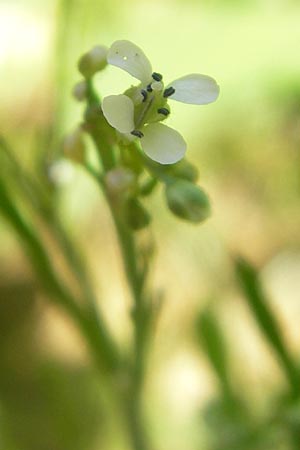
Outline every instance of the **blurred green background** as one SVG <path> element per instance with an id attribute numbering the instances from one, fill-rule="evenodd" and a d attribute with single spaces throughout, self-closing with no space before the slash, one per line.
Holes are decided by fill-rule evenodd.
<path id="1" fill-rule="evenodd" d="M 116 39 L 129 39 L 141 47 L 152 62 L 153 68 L 170 81 L 188 73 L 198 72 L 214 76 L 222 89 L 217 103 L 203 107 L 173 103 L 169 124 L 179 130 L 188 142 L 188 158 L 199 167 L 201 184 L 209 192 L 213 208 L 213 217 L 200 227 L 180 222 L 166 210 L 160 190 L 148 203 L 153 219 L 153 237 L 158 245 L 152 279 L 154 287 L 163 292 L 164 300 L 148 365 L 145 401 L 149 429 L 158 450 L 232 449 L 300 449 L 300 406 L 297 390 L 289 396 L 289 376 L 277 343 L 267 336 L 273 325 L 259 325 L 262 315 L 254 300 L 247 305 L 247 282 L 243 264 L 237 268 L 243 280 L 240 288 L 234 262 L 240 254 L 257 268 L 269 306 L 277 319 L 280 336 L 296 367 L 299 363 L 300 271 L 300 61 L 298 50 L 300 39 L 300 3 L 295 0 L 151 0 L 57 0 L 0 0 L 0 132 L 10 143 L 18 160 L 30 171 L 46 169 L 48 162 L 60 155 L 63 136 L 81 122 L 82 106 L 71 97 L 72 86 L 80 79 L 76 66 L 79 56 L 97 43 L 109 46 Z M 44 301 L 16 236 L 0 216 L 0 448 L 4 450 L 67 450 L 126 449 L 106 419 L 105 400 L 82 340 L 69 319 Z M 59 173 L 61 186 L 57 200 L 57 207 L 70 233 L 79 243 L 88 261 L 103 311 L 116 338 L 126 346 L 130 337 L 129 297 L 108 212 L 93 183 L 80 169 L 67 167 Z M 128 75 L 111 66 L 96 78 L 101 95 L 123 92 L 134 80 Z"/>

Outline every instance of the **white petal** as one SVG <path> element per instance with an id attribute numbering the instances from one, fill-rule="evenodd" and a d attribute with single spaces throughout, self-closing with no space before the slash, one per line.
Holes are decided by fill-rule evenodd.
<path id="1" fill-rule="evenodd" d="M 138 79 L 144 83 L 151 81 L 152 69 L 150 62 L 141 49 L 131 42 L 126 40 L 118 40 L 113 43 L 109 50 L 107 58 L 109 64 L 116 66 L 126 71 L 134 77 Z"/>
<path id="2" fill-rule="evenodd" d="M 106 119 L 111 126 L 115 128 L 122 133 L 130 133 L 134 128 L 134 107 L 133 103 L 131 99 L 125 95 L 121 94 L 122 95 L 111 95 L 104 98 L 102 103 L 102 107 L 103 113 Z"/>
<path id="3" fill-rule="evenodd" d="M 186 143 L 181 135 L 175 130 L 167 126 L 160 123 L 153 123 L 143 129 L 144 136 L 141 140 L 142 147 L 145 153 L 153 160 L 162 164 L 173 164 L 183 158 L 186 150 Z"/>
<path id="4" fill-rule="evenodd" d="M 170 99 L 175 100 L 186 103 L 199 105 L 206 104 L 213 102 L 218 98 L 219 92 L 219 87 L 214 79 L 208 76 L 199 74 L 190 74 L 174 81 L 166 87 L 171 87 L 171 86 L 175 89 L 175 93 L 170 96 Z"/>

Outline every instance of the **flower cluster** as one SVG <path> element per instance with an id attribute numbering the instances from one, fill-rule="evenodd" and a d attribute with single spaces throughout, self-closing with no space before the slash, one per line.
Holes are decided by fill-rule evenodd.
<path id="1" fill-rule="evenodd" d="M 182 159 L 186 151 L 186 143 L 181 135 L 175 130 L 161 123 L 170 114 L 169 99 L 190 104 L 202 105 L 214 102 L 219 94 L 219 88 L 214 79 L 206 75 L 196 74 L 190 74 L 182 77 L 164 86 L 163 77 L 160 73 L 153 72 L 151 63 L 141 49 L 131 42 L 126 40 L 120 40 L 113 43 L 107 54 L 107 62 L 111 65 L 121 68 L 140 81 L 140 85 L 131 87 L 124 94 L 107 96 L 103 100 L 102 107 L 103 113 L 108 123 L 120 133 L 123 139 L 128 142 L 135 138 L 139 138 L 143 149 L 147 156 L 161 164 L 172 164 Z"/>
<path id="2" fill-rule="evenodd" d="M 198 105 L 204 105 L 215 101 L 219 94 L 219 88 L 214 79 L 206 75 L 192 74 L 184 76 L 165 85 L 161 74 L 153 70 L 150 62 L 141 49 L 128 40 L 117 40 L 109 49 L 103 46 L 96 46 L 80 58 L 78 68 L 84 79 L 75 86 L 72 94 L 80 101 L 86 101 L 84 120 L 81 124 L 64 142 L 64 152 L 65 156 L 86 167 L 93 176 L 99 181 L 113 207 L 131 229 L 138 230 L 147 226 L 151 218 L 144 206 L 144 198 L 149 195 L 159 183 L 163 184 L 166 203 L 170 211 L 178 217 L 193 223 L 203 222 L 210 214 L 210 202 L 204 190 L 197 185 L 198 169 L 184 158 L 187 145 L 180 133 L 161 122 L 170 116 L 169 100 Z M 109 95 L 100 100 L 93 84 L 93 78 L 96 73 L 103 70 L 107 65 L 119 67 L 140 81 L 137 85 L 132 86 L 120 95 Z M 91 165 L 87 155 L 83 137 L 84 131 L 91 137 L 95 145 L 100 163 L 100 172 Z"/>

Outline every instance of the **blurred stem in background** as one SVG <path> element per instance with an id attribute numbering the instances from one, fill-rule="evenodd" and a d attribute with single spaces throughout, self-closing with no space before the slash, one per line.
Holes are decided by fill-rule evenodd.
<path id="1" fill-rule="evenodd" d="M 221 329 L 216 315 L 211 308 L 207 308 L 200 313 L 196 321 L 196 334 L 197 340 L 209 362 L 219 383 L 220 392 L 216 394 L 216 398 L 208 403 L 205 408 L 203 415 L 207 425 L 211 432 L 211 437 L 208 447 L 214 450 L 268 450 L 273 448 L 277 438 L 277 423 L 275 423 L 273 416 L 258 421 L 251 413 L 239 388 L 230 371 L 230 359 L 229 350 L 226 344 L 226 337 Z M 282 424 L 279 424 L 279 431 Z"/>
<path id="2" fill-rule="evenodd" d="M 246 300 L 254 317 L 266 339 L 272 347 L 285 374 L 293 397 L 298 398 L 300 393 L 300 376 L 298 368 L 295 363 L 293 358 L 290 354 L 279 326 L 277 320 L 268 304 L 268 301 L 263 291 L 258 274 L 254 268 L 246 261 L 239 258 L 236 262 L 236 272 Z"/>
<path id="3" fill-rule="evenodd" d="M 204 418 L 211 431 L 212 438 L 209 447 L 213 450 L 241 450 L 255 448 L 258 442 L 258 436 L 261 440 L 261 433 L 258 433 L 255 426 L 252 422 L 246 406 L 235 384 L 231 380 L 229 363 L 230 357 L 225 337 L 218 322 L 218 318 L 211 308 L 207 308 L 198 315 L 195 325 L 196 339 L 210 364 L 218 382 L 220 392 L 216 394 L 216 398 L 207 405 L 204 412 Z"/>
<path id="4" fill-rule="evenodd" d="M 234 400 L 235 396 L 230 383 L 228 364 L 228 356 L 225 341 L 215 316 L 209 309 L 205 309 L 198 317 L 196 323 L 196 332 L 198 341 L 205 352 L 213 368 L 219 382 L 224 398 L 230 402 Z"/>
<path id="5" fill-rule="evenodd" d="M 266 340 L 273 349 L 284 373 L 289 386 L 288 401 L 281 402 L 279 414 L 281 421 L 284 420 L 286 412 L 284 410 L 298 405 L 300 393 L 300 371 L 286 344 L 276 318 L 270 307 L 259 278 L 259 274 L 253 266 L 242 258 L 238 258 L 235 262 L 235 267 L 238 279 L 249 307 Z M 300 441 L 300 421 L 298 417 L 298 420 L 287 421 L 286 425 L 289 430 L 292 442 L 295 450 L 299 449 Z"/>
<path id="6" fill-rule="evenodd" d="M 28 173 L 21 167 L 12 150 L 3 138 L 0 143 L 5 162 L 9 169 L 7 176 L 0 178 L 0 212 L 18 235 L 35 272 L 48 297 L 62 307 L 78 326 L 99 367 L 102 384 L 114 401 L 116 417 L 121 414 L 122 428 L 125 424 L 132 448 L 136 450 L 149 450 L 143 422 L 141 402 L 146 344 L 151 314 L 144 293 L 144 284 L 146 280 L 146 271 L 141 268 L 138 262 L 140 256 L 135 240 L 134 232 L 126 225 L 120 209 L 112 201 L 103 182 L 103 176 L 115 166 L 114 151 L 104 135 L 99 135 L 92 123 L 92 137 L 97 148 L 104 174 L 95 177 L 105 196 L 115 225 L 128 282 L 134 301 L 132 315 L 134 330 L 134 353 L 130 361 L 121 354 L 108 330 L 97 305 L 90 278 L 77 247 L 68 234 L 57 214 L 54 196 L 44 179 L 40 180 Z M 72 0 L 57 0 L 56 5 L 56 29 L 53 53 L 54 81 L 54 101 L 51 127 L 46 131 L 44 147 L 48 149 L 46 157 L 50 162 L 56 159 L 61 150 L 60 142 L 63 134 L 65 96 L 70 94 L 67 88 L 68 74 L 68 66 L 67 62 L 70 57 L 70 46 L 76 25 L 73 21 L 76 3 Z M 73 289 L 61 277 L 57 272 L 49 254 L 42 234 L 37 231 L 39 225 L 27 217 L 18 206 L 18 201 L 28 211 L 50 231 L 58 249 L 62 254 L 68 269 L 79 286 L 80 295 L 73 295 Z M 96 94 L 90 85 L 88 109 L 93 110 L 95 104 L 99 104 Z M 38 156 L 40 160 L 39 169 L 45 167 L 45 153 L 41 152 Z M 129 379 L 129 386 L 125 381 Z"/>
<path id="7" fill-rule="evenodd" d="M 35 185 L 35 181 L 20 167 L 7 143 L 2 138 L 0 142 L 1 147 L 12 166 L 12 171 L 19 181 L 19 193 L 23 202 L 32 210 L 39 211 L 42 220 L 52 229 L 69 266 L 79 280 L 82 291 L 82 300 L 75 298 L 70 291 L 59 278 L 53 267 L 43 243 L 43 239 L 33 224 L 29 224 L 18 210 L 17 203 L 11 195 L 11 186 L 7 187 L 4 180 L 0 179 L 0 196 L 1 212 L 19 236 L 31 261 L 32 265 L 48 296 L 62 306 L 78 325 L 90 348 L 100 369 L 101 377 L 105 382 L 104 386 L 108 389 L 119 410 L 124 413 L 124 418 L 128 426 L 133 448 L 141 450 L 149 449 L 142 421 L 141 401 L 144 370 L 144 354 L 148 328 L 145 320 L 150 316 L 146 314 L 143 290 L 144 274 L 139 272 L 137 265 L 138 257 L 133 233 L 126 225 L 104 188 L 104 192 L 108 201 L 120 243 L 125 269 L 134 300 L 133 320 L 134 328 L 134 356 L 131 370 L 129 374 L 130 380 L 130 387 L 125 386 L 125 392 L 118 382 L 126 373 L 128 364 L 122 359 L 106 327 L 98 309 L 81 259 L 56 215 L 42 186 Z M 95 142 L 100 152 L 112 150 L 103 148 L 103 140 L 99 141 L 95 138 L 96 134 L 92 133 Z M 105 186 L 99 177 L 100 188 Z"/>
<path id="8" fill-rule="evenodd" d="M 68 94 L 67 83 L 69 78 L 67 61 L 68 62 L 70 55 L 69 49 L 72 42 L 72 35 L 74 31 L 73 15 L 76 2 L 73 0 L 57 0 L 55 10 L 55 36 L 53 48 L 53 87 L 54 91 L 53 102 L 53 111 L 52 122 L 50 132 L 50 140 L 46 157 L 51 161 L 57 157 L 59 152 L 61 137 L 63 134 L 64 112 L 66 101 L 66 91 Z"/>

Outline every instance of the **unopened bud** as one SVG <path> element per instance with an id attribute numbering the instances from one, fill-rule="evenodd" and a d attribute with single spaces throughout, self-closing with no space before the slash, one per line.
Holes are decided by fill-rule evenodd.
<path id="1" fill-rule="evenodd" d="M 148 178 L 140 187 L 140 195 L 143 196 L 147 196 L 151 194 L 156 186 L 158 181 L 156 178 Z"/>
<path id="2" fill-rule="evenodd" d="M 75 162 L 79 163 L 83 163 L 84 161 L 85 151 L 85 147 L 82 132 L 80 128 L 77 128 L 76 130 L 65 137 L 63 144 L 63 148 L 64 156 L 69 159 Z"/>
<path id="3" fill-rule="evenodd" d="M 72 93 L 75 99 L 76 99 L 79 101 L 83 101 L 86 99 L 87 89 L 86 81 L 84 80 L 82 81 L 77 83 L 74 87 Z"/>
<path id="4" fill-rule="evenodd" d="M 126 217 L 128 226 L 135 230 L 139 230 L 144 228 L 150 224 L 151 218 L 148 212 L 139 201 L 135 198 L 130 198 L 127 203 L 126 213 Z"/>
<path id="5" fill-rule="evenodd" d="M 177 216 L 188 221 L 196 223 L 202 222 L 210 216 L 210 205 L 209 200 L 205 192 L 199 187 L 186 180 L 176 180 L 166 186 L 166 197 L 168 206 L 173 213 Z"/>
<path id="6" fill-rule="evenodd" d="M 104 46 L 95 46 L 88 52 L 83 55 L 80 59 L 78 64 L 78 68 L 82 75 L 86 78 L 90 78 L 97 72 L 102 70 L 106 67 L 107 63 L 107 55 L 108 49 Z"/>
<path id="7" fill-rule="evenodd" d="M 198 177 L 198 169 L 192 164 L 188 161 L 184 159 L 183 159 L 177 163 L 170 166 L 170 172 L 174 177 L 184 179 L 188 181 L 190 181 L 194 183 L 197 181 Z"/>
<path id="8" fill-rule="evenodd" d="M 108 191 L 111 195 L 116 196 L 125 192 L 133 186 L 135 182 L 135 176 L 133 172 L 129 169 L 122 167 L 121 167 L 108 171 L 105 177 L 105 181 Z"/>

